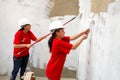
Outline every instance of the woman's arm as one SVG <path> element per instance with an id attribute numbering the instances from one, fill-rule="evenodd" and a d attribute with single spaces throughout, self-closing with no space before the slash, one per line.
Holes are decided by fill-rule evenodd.
<path id="1" fill-rule="evenodd" d="M 74 44 L 73 43 L 72 50 L 75 50 L 83 41 L 83 40 L 87 39 L 88 35 L 89 34 L 84 34 L 83 37 Z"/>
<path id="2" fill-rule="evenodd" d="M 29 48 L 31 44 L 14 44 L 14 48 L 27 48 L 25 47 Z"/>
<path id="3" fill-rule="evenodd" d="M 80 33 L 73 36 L 70 36 L 70 40 L 74 40 L 78 38 L 84 34 L 87 34 L 91 31 L 88 29 Z"/>
<path id="4" fill-rule="evenodd" d="M 38 38 L 34 41 L 37 42 L 41 41 L 41 40 L 46 38 L 48 36 L 45 36 Z"/>
<path id="5" fill-rule="evenodd" d="M 84 31 L 80 33 L 72 36 L 70 36 L 70 40 L 74 40 L 78 38 L 84 34 Z"/>

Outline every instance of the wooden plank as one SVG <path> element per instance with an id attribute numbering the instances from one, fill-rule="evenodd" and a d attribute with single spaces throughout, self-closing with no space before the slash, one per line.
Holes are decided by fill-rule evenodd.
<path id="1" fill-rule="evenodd" d="M 24 80 L 35 80 L 34 72 L 26 72 L 22 78 Z"/>

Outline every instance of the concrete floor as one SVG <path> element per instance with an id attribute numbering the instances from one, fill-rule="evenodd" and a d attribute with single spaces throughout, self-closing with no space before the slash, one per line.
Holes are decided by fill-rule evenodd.
<path id="1" fill-rule="evenodd" d="M 76 71 L 72 70 L 68 70 L 67 68 L 64 68 L 62 74 L 62 79 L 60 80 L 77 80 L 76 77 Z M 34 75 L 36 76 L 36 80 L 48 80 L 45 76 L 45 69 L 33 68 L 32 66 L 31 69 L 34 73 L 35 71 Z M 8 75 L 6 74 L 2 75 L 0 75 L 0 80 L 10 80 L 10 77 L 5 75 Z M 19 75 L 16 79 L 16 80 L 20 80 L 19 77 Z"/>
<path id="2" fill-rule="evenodd" d="M 64 68 L 62 72 L 62 77 L 65 78 L 76 78 L 76 74 L 77 75 L 75 70 L 69 70 L 68 68 Z M 45 74 L 45 69 L 41 69 L 32 67 L 30 68 L 33 73 L 34 71 L 35 76 L 43 77 L 47 76 Z"/>
<path id="3" fill-rule="evenodd" d="M 0 80 L 9 80 L 9 76 L 0 76 Z M 49 80 L 47 78 L 43 77 L 36 77 L 36 80 Z M 75 80 L 77 79 L 69 78 L 63 78 L 60 80 Z M 16 80 L 19 80 L 19 78 L 18 76 Z"/>

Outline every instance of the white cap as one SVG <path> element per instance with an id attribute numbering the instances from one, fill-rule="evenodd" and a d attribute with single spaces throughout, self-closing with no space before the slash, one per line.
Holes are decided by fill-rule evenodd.
<path id="1" fill-rule="evenodd" d="M 19 20 L 18 25 L 19 26 L 21 27 L 27 24 L 32 24 L 25 18 L 23 18 Z"/>
<path id="2" fill-rule="evenodd" d="M 61 28 L 65 28 L 64 27 L 61 21 L 57 20 L 52 22 L 51 21 L 49 28 L 50 31 Z"/>

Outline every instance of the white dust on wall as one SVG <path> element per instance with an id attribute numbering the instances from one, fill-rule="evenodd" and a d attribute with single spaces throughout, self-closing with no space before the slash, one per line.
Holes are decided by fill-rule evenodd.
<path id="1" fill-rule="evenodd" d="M 119 22 L 120 18 L 120 0 L 116 0 L 116 2 L 112 3 L 109 7 L 108 12 L 104 13 L 100 13 L 98 16 L 97 13 L 94 17 L 95 22 L 96 22 L 95 26 L 91 26 L 91 32 L 88 40 L 84 41 L 78 49 L 74 51 L 71 51 L 71 52 L 70 56 L 69 54 L 66 61 L 65 66 L 71 69 L 75 69 L 78 68 L 77 72 L 77 76 L 79 80 L 119 80 L 120 78 L 119 76 L 120 72 L 120 60 L 119 62 L 120 57 L 118 56 L 120 56 L 119 52 L 120 44 L 119 40 L 120 40 L 119 34 L 120 26 Z M 48 30 L 48 26 L 50 21 L 47 16 L 49 9 L 47 10 L 46 5 L 47 7 L 48 0 L 34 0 L 36 1 L 28 0 L 1 0 L 0 3 L 0 38 L 1 36 L 0 43 L 0 74 L 10 73 L 12 68 L 12 63 L 13 43 L 14 36 L 15 32 L 20 28 L 17 25 L 18 20 L 21 18 L 25 17 L 29 19 L 32 23 L 33 25 L 32 30 L 35 34 L 35 35 L 39 37 L 49 32 Z M 44 68 L 50 56 L 47 45 L 47 43 L 48 37 L 47 39 L 34 46 L 30 51 L 31 53 L 30 61 L 32 66 L 40 68 Z M 80 0 L 80 10 L 83 14 L 83 16 L 82 20 L 78 19 L 75 20 L 66 26 L 66 35 L 72 35 L 81 31 L 85 29 L 86 28 L 85 24 L 90 14 L 90 4 L 91 6 L 90 0 Z M 62 21 L 63 23 L 73 17 L 73 15 L 68 15 L 70 16 L 65 15 L 67 16 L 63 16 L 63 20 Z M 60 16 L 59 15 L 58 19 L 62 17 Z"/>
<path id="2" fill-rule="evenodd" d="M 12 61 L 13 51 L 13 41 L 15 32 L 20 28 L 17 24 L 19 19 L 23 18 L 24 17 L 31 21 L 32 25 L 32 30 L 35 35 L 39 37 L 49 32 L 48 29 L 49 20 L 48 19 L 47 14 L 49 11 L 49 9 L 47 10 L 46 6 L 49 6 L 48 3 L 49 0 L 38 0 L 34 1 L 30 0 L 1 0 L 0 3 L 0 38 L 1 36 L 0 42 L 1 46 L 0 44 L 0 74 L 10 73 L 12 69 L 13 65 Z M 48 54 L 48 48 L 44 48 L 48 45 L 43 45 L 47 42 L 43 41 L 45 42 L 40 42 L 43 44 L 39 44 L 37 51 L 38 49 L 39 51 L 39 53 L 37 52 L 37 56 L 41 56 L 42 57 Z M 42 64 L 47 60 L 43 60 L 46 59 L 48 58 L 44 57 L 44 59 L 41 58 L 43 61 L 40 64 L 44 65 Z M 39 58 L 34 58 L 35 56 L 34 54 L 32 58 L 34 60 Z M 36 64 L 35 61 L 33 64 L 37 65 Z M 30 53 L 33 54 L 35 53 Z M 41 48 L 42 46 L 42 50 Z M 38 64 L 40 63 L 36 63 Z"/>
<path id="3" fill-rule="evenodd" d="M 95 25 L 91 27 L 91 32 L 89 38 L 86 42 L 87 43 L 83 43 L 80 48 L 79 62 L 78 75 L 77 73 L 78 80 L 119 80 L 120 78 L 119 76 L 120 72 L 120 60 L 119 62 L 120 57 L 118 56 L 120 56 L 119 51 L 120 53 L 120 44 L 119 39 L 120 39 L 119 35 L 120 25 L 119 23 L 120 19 L 120 0 L 116 0 L 114 3 L 110 4 L 109 9 L 108 7 L 108 12 L 104 13 L 96 14 L 93 19 L 95 20 Z M 85 13 L 85 18 L 86 18 L 91 14 L 89 13 L 91 12 L 87 11 L 90 7 L 90 5 L 86 6 L 82 6 L 82 5 L 86 5 L 86 3 L 89 3 L 89 0 L 80 0 L 81 3 L 80 4 L 81 9 L 79 10 L 84 13 Z M 85 8 L 86 10 L 83 9 Z M 86 8 L 87 6 L 87 10 Z"/>
<path id="4" fill-rule="evenodd" d="M 34 34 L 38 37 L 40 37 L 48 33 L 48 26 L 50 22 L 50 20 L 47 16 L 53 3 L 48 0 L 34 0 L 36 1 L 28 0 L 3 0 L 1 1 L 0 2 L 0 38 L 1 36 L 0 42 L 1 46 L 0 44 L 0 74 L 4 74 L 6 73 L 10 74 L 11 71 L 13 67 L 13 63 L 12 59 L 13 55 L 13 41 L 15 32 L 19 29 L 21 28 L 17 26 L 17 24 L 19 19 L 24 17 L 31 21 L 32 25 L 32 30 Z M 31 48 L 30 53 L 30 66 L 36 67 L 39 68 L 45 68 L 46 65 L 50 56 L 50 55 L 47 43 L 49 36 L 48 38 L 42 41 L 36 45 Z M 71 51 L 71 53 L 72 54 L 68 55 L 65 65 L 65 67 L 69 67 L 67 68 L 72 69 L 76 70 L 78 66 L 78 54 L 79 54 L 78 50 L 74 51 Z M 75 34 L 79 32 L 79 19 L 77 19 L 72 22 L 66 25 L 66 35 L 71 35 Z M 64 16 L 62 21 L 63 23 L 74 17 L 73 15 Z M 58 17 L 58 18 L 59 19 L 61 16 Z M 49 6 L 48 4 L 49 1 Z"/>

